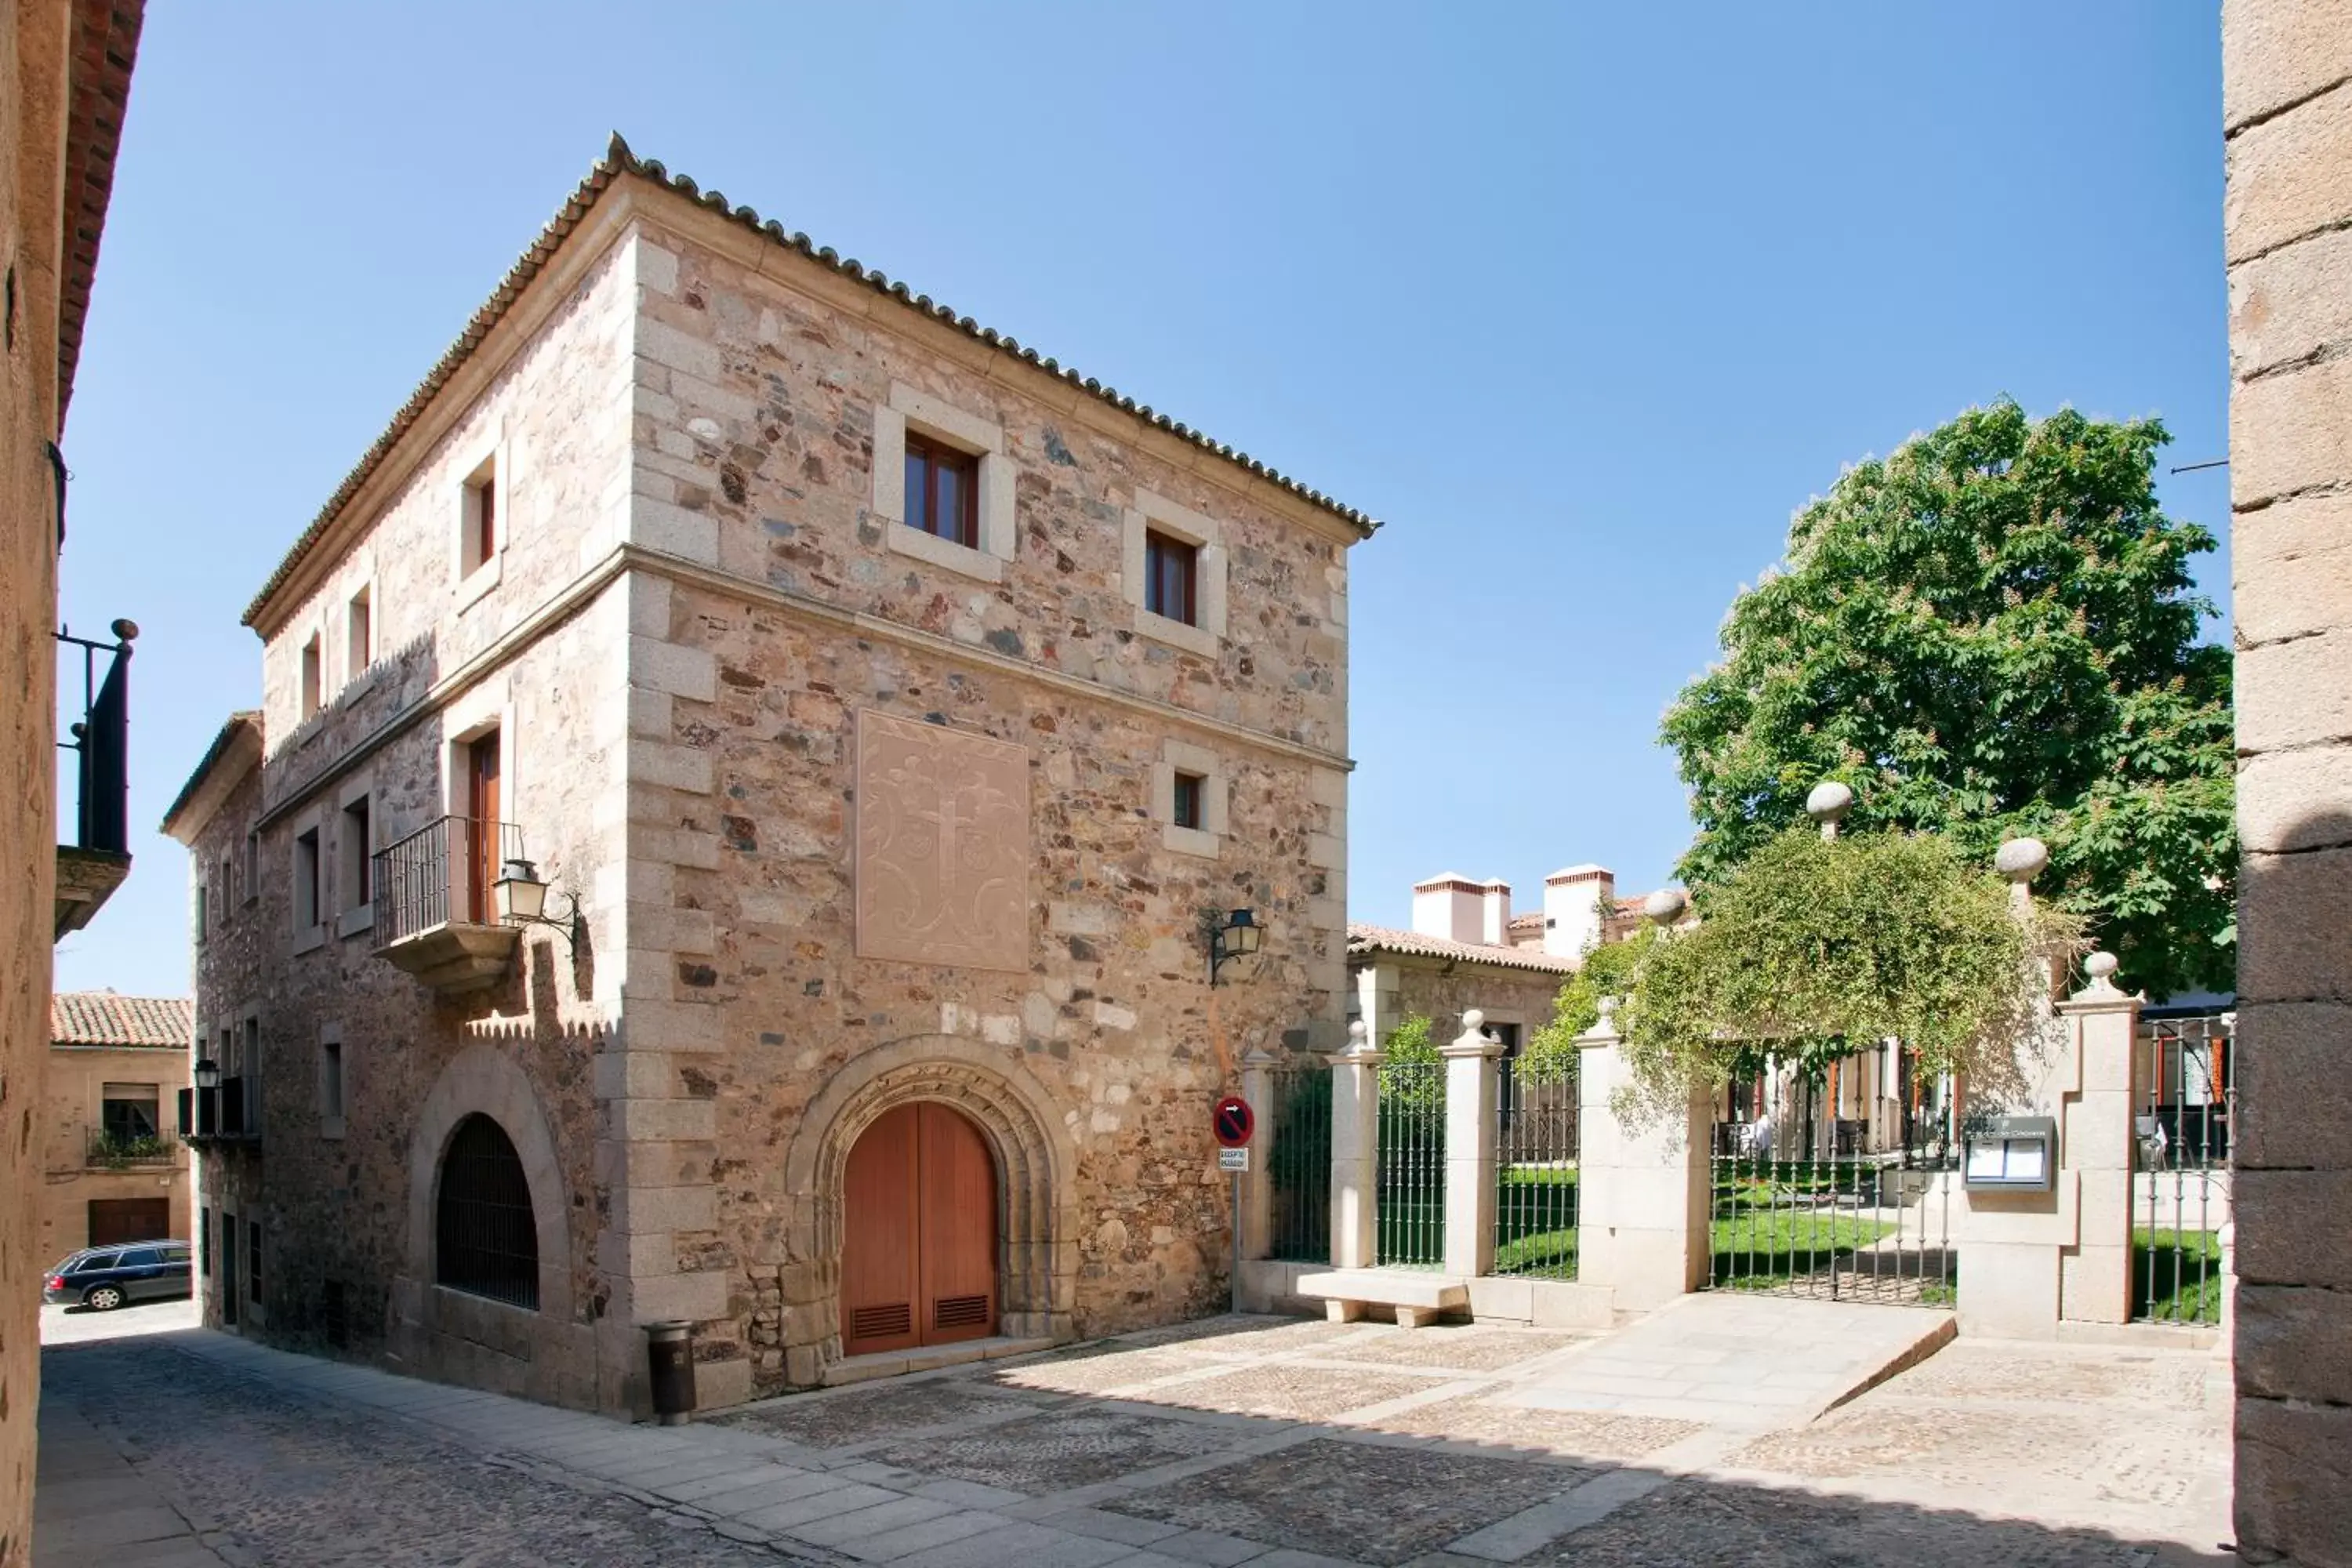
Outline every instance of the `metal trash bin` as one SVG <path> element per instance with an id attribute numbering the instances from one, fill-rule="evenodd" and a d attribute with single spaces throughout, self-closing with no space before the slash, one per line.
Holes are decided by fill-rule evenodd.
<path id="1" fill-rule="evenodd" d="M 697 1395 L 692 1349 L 692 1322 L 685 1321 L 670 1321 L 646 1324 L 648 1340 L 648 1359 L 653 1408 L 661 1426 L 686 1425 L 696 1405 Z"/>

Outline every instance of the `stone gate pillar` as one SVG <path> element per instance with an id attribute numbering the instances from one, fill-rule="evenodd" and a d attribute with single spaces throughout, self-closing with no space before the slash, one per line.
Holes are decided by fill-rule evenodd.
<path id="1" fill-rule="evenodd" d="M 1349 1023 L 1349 1047 L 1333 1057 L 1330 1243 L 1334 1268 L 1370 1268 L 1377 1257 L 1376 1205 L 1378 1121 L 1378 1069 L 1382 1058 L 1360 1018 Z"/>
<path id="2" fill-rule="evenodd" d="M 2060 1287 L 2061 1316 L 2069 1321 L 2125 1323 L 2131 1318 L 2132 1203 L 2135 1158 L 2135 1045 L 2140 997 L 2119 990 L 2111 980 L 2118 963 L 2112 953 L 2094 952 L 2084 962 L 2089 984 L 2057 1006 L 2071 1022 L 2080 1092 L 2063 1100 L 2060 1121 L 2061 1178 L 2075 1184 L 2078 1217 L 2076 1247 L 2063 1257 Z"/>
<path id="3" fill-rule="evenodd" d="M 1576 1041 L 1580 1050 L 1579 1283 L 1611 1287 L 1618 1310 L 1648 1310 L 1701 1286 L 1710 1264 L 1711 1100 L 1706 1088 L 1694 1085 L 1687 1100 L 1654 1124 L 1633 1125 L 1620 1118 L 1611 1103 L 1613 1091 L 1632 1079 L 1608 999 L 1598 1025 Z"/>
<path id="4" fill-rule="evenodd" d="M 1277 1059 L 1261 1047 L 1252 1048 L 1243 1059 L 1242 1097 L 1250 1106 L 1255 1121 L 1250 1168 L 1241 1178 L 1239 1255 L 1245 1260 L 1267 1258 L 1271 1247 L 1271 1164 L 1275 1151 L 1276 1125 L 1271 1068 Z"/>
<path id="5" fill-rule="evenodd" d="M 1461 1036 L 1438 1049 L 1444 1065 L 1444 1216 L 1443 1266 L 1444 1273 L 1469 1279 L 1490 1272 L 1495 1252 L 1497 1140 L 1496 1100 L 1497 1061 L 1506 1047 L 1501 1040 L 1485 1033 L 1483 1012 L 1474 1009 L 1465 1012 Z"/>

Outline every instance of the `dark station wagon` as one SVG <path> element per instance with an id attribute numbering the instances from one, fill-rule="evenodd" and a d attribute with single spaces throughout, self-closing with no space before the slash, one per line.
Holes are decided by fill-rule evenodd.
<path id="1" fill-rule="evenodd" d="M 192 1290 L 191 1247 L 185 1241 L 165 1240 L 89 1249 L 72 1255 L 45 1276 L 43 1300 L 48 1303 L 79 1304 L 95 1310 L 110 1310 L 135 1300 L 189 1296 Z"/>

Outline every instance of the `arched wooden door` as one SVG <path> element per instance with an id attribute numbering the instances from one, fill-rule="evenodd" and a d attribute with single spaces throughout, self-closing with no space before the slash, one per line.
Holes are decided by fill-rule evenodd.
<path id="1" fill-rule="evenodd" d="M 845 1354 L 856 1354 L 983 1337 L 994 1332 L 997 1316 L 997 1176 L 988 1146 L 972 1122 L 942 1104 L 921 1102 L 891 1110 L 866 1129 L 850 1152 L 845 1175 L 841 1318 Z"/>

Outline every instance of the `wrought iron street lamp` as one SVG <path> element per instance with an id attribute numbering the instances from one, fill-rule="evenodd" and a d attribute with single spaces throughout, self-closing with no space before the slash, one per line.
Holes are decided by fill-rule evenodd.
<path id="1" fill-rule="evenodd" d="M 501 923 L 513 926 L 543 925 L 558 931 L 569 943 L 581 910 L 576 897 L 566 895 L 569 907 L 560 917 L 551 918 L 545 913 L 549 884 L 541 879 L 533 862 L 526 858 L 516 858 L 506 860 L 493 887 L 496 910 Z"/>
<path id="2" fill-rule="evenodd" d="M 1219 970 L 1228 962 L 1255 955 L 1259 951 L 1264 930 L 1256 921 L 1253 910 L 1238 909 L 1222 914 L 1208 910 L 1203 917 L 1210 963 L 1210 982 L 1213 986 L 1217 984 Z"/>
<path id="3" fill-rule="evenodd" d="M 194 1062 L 193 1072 L 193 1082 L 199 1090 L 209 1091 L 215 1089 L 220 1085 L 221 1074 L 218 1063 L 208 1058 L 203 1058 Z"/>

